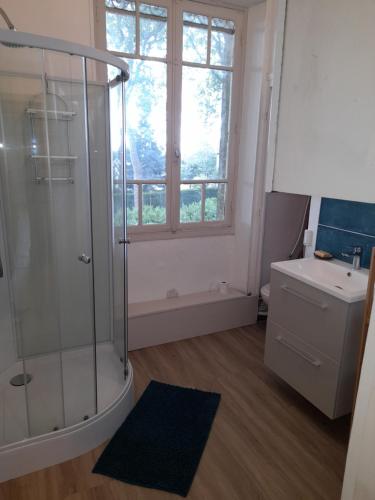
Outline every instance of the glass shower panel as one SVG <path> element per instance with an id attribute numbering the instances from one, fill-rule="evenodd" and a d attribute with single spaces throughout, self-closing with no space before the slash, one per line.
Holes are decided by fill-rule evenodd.
<path id="1" fill-rule="evenodd" d="M 108 67 L 109 106 L 110 154 L 112 185 L 113 214 L 112 221 L 112 248 L 114 276 L 113 291 L 114 337 L 115 347 L 124 364 L 124 371 L 127 372 L 127 291 L 125 280 L 127 256 L 126 231 L 127 216 L 126 209 L 125 146 L 124 142 L 125 132 L 125 83 L 123 77 L 118 69 Z M 138 190 L 133 202 L 138 203 Z"/>
<path id="2" fill-rule="evenodd" d="M 13 366 L 15 358 L 15 352 L 13 340 L 14 330 L 14 326 L 12 320 L 8 278 L 7 273 L 7 263 L 5 257 L 6 253 L 5 240 L 4 221 L 2 216 L 0 216 L 0 254 L 1 258 L 0 269 L 0 446 L 11 442 L 15 440 L 22 439 L 27 436 L 25 397 L 24 390 L 21 389 L 17 394 L 18 400 L 16 405 L 13 397 L 14 389 L 9 383 L 9 379 L 13 376 Z M 13 422 L 20 421 L 20 416 L 24 425 L 15 427 Z M 17 368 L 22 374 L 22 365 L 19 364 Z M 2 152 L 0 148 L 0 165 L 2 161 Z M 1 130 L 0 132 L 0 143 L 2 143 Z M 0 201 L 2 197 L 0 193 Z"/>
<path id="3" fill-rule="evenodd" d="M 112 299 L 111 260 L 111 234 L 109 222 L 111 218 L 109 156 L 108 139 L 108 91 L 106 66 L 102 63 L 86 60 L 87 84 L 87 107 L 90 178 L 93 252 L 94 258 L 94 293 L 96 336 L 96 359 L 97 403 L 99 411 L 108 405 L 117 396 L 116 389 L 116 380 L 118 371 L 121 367 L 121 362 L 114 352 L 111 303 Z"/>
<path id="4" fill-rule="evenodd" d="M 56 286 L 55 293 L 59 330 L 54 332 L 59 338 L 60 345 L 54 368 L 57 374 L 60 365 L 63 392 L 64 426 L 72 425 L 96 414 L 96 372 L 95 329 L 93 295 L 93 264 L 94 260 L 91 237 L 91 221 L 87 132 L 87 116 L 86 79 L 84 58 L 46 51 L 44 57 L 45 90 L 41 103 L 47 110 L 46 124 L 48 140 L 46 146 L 48 158 L 45 160 L 48 168 L 48 178 L 38 186 L 41 190 L 46 187 L 50 190 L 52 224 L 50 229 L 54 256 L 53 270 Z M 33 408 L 33 400 L 38 396 L 29 393 L 29 408 Z M 31 412 L 29 420 L 33 423 Z"/>
<path id="5" fill-rule="evenodd" d="M 1 164 L 1 187 L 4 192 L 4 209 L 14 314 L 17 333 L 17 357 L 23 360 L 24 372 L 31 376 L 31 381 L 25 386 L 28 434 L 32 436 L 56 430 L 91 416 L 96 412 L 95 359 L 95 328 L 93 310 L 91 223 L 88 174 L 86 96 L 84 61 L 81 57 L 34 49 L 8 48 L 14 56 L 9 59 L 9 71 L 3 71 L 2 114 L 3 141 L 6 161 Z"/>
<path id="6" fill-rule="evenodd" d="M 15 346 L 15 322 L 12 313 L 12 305 L 9 291 L 11 284 L 8 280 L 21 279 L 22 258 L 19 252 L 9 254 L 7 246 L 10 240 L 17 241 L 19 232 L 6 215 L 15 215 L 8 212 L 11 208 L 9 204 L 12 198 L 14 208 L 19 206 L 21 213 L 23 209 L 20 197 L 11 196 L 7 190 L 8 180 L 11 185 L 18 186 L 18 179 L 17 162 L 20 156 L 20 152 L 16 147 L 16 134 L 22 134 L 22 129 L 17 122 L 17 117 L 21 111 L 19 105 L 19 100 L 24 91 L 20 85 L 15 85 L 18 81 L 1 74 L 0 79 L 0 252 L 2 277 L 0 279 L 0 446 L 28 437 L 25 386 L 15 388 L 8 383 L 14 375 L 23 375 L 23 367 L 22 362 L 17 360 L 17 354 Z M 8 74 L 13 70 L 11 54 L 15 51 L 0 44 L 0 59 L 9 69 Z M 33 63 L 38 65 L 39 59 L 34 57 Z M 8 227 L 11 232 L 7 234 Z"/>
<path id="7" fill-rule="evenodd" d="M 51 232 L 52 223 L 51 192 L 48 182 L 41 189 L 35 178 L 34 161 L 45 152 L 46 138 L 46 121 L 39 105 L 34 106 L 34 100 L 45 94 L 43 51 L 37 49 L 5 47 L 1 46 L 0 58 L 2 63 L 1 86 L 1 121 L 3 152 L 1 164 L 1 191 L 3 203 L 3 217 L 6 234 L 8 275 L 10 279 L 10 284 L 14 321 L 17 338 L 14 371 L 25 374 L 30 372 L 31 380 L 28 384 L 15 388 L 8 383 L 14 397 L 21 404 L 21 395 L 24 390 L 27 396 L 24 411 L 18 410 L 14 416 L 15 423 L 25 416 L 26 424 L 25 435 L 33 435 L 62 426 L 64 422 L 61 372 L 58 351 L 60 347 L 58 311 L 55 292 L 57 285 L 53 272 L 54 253 Z M 39 115 L 37 129 L 40 139 L 37 144 L 30 122 Z M 51 388 L 52 400 L 47 399 L 46 386 L 47 381 Z M 32 425 L 41 415 L 40 425 Z"/>
<path id="8" fill-rule="evenodd" d="M 0 446 L 67 427 L 89 418 L 112 403 L 124 388 L 124 376 L 127 372 L 126 208 L 124 91 L 125 75 L 116 68 L 75 55 L 17 45 L 1 43 L 0 51 Z"/>

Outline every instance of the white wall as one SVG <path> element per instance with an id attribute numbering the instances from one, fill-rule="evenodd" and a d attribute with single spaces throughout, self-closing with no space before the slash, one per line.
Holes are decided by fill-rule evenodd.
<path id="1" fill-rule="evenodd" d="M 6 12 L 18 31 L 22 31 L 61 39 L 85 45 L 94 46 L 94 19 L 92 7 L 94 0 L 69 0 L 60 2 L 56 0 L 1 0 L 1 6 Z M 22 66 L 22 72 L 39 76 L 44 73 L 49 76 L 82 79 L 82 58 L 49 51 L 42 59 L 42 51 L 18 48 L 16 59 L 14 50 L 3 50 L 1 56 L 1 66 L 2 70 L 19 72 Z M 96 76 L 96 68 L 95 64 L 88 64 L 88 76 L 92 81 Z M 4 22 L 0 19 L 0 28 L 7 28 Z M 19 59 L 23 59 L 21 67 Z"/>
<path id="2" fill-rule="evenodd" d="M 94 0 L 65 0 L 61 1 L 55 0 L 1 0 L 1 6 L 6 12 L 18 31 L 23 31 L 41 35 L 64 39 L 69 41 L 86 45 L 94 45 L 93 12 L 92 4 Z M 5 24 L 1 21 L 1 27 L 6 28 Z"/>
<path id="3" fill-rule="evenodd" d="M 373 308 L 365 352 L 356 406 L 353 421 L 345 472 L 342 496 L 342 500 L 373 500 L 375 497 L 375 477 L 374 473 L 375 453 L 375 365 L 373 361 L 375 354 L 375 308 Z"/>
<path id="4" fill-rule="evenodd" d="M 313 232 L 313 238 L 312 245 L 305 248 L 305 257 L 312 257 L 314 253 L 316 246 L 316 242 L 318 229 L 318 225 L 320 213 L 321 201 L 321 197 L 313 196 L 311 199 L 309 217 L 308 229 Z"/>
<path id="5" fill-rule="evenodd" d="M 94 46 L 94 18 L 92 5 L 96 0 L 69 0 L 61 2 L 54 0 L 3 0 L 0 5 L 7 13 L 17 30 L 61 39 L 89 46 Z M 18 48 L 16 52 L 14 50 L 2 51 L 1 56 L 1 70 L 19 72 L 22 66 L 22 72 L 39 76 L 44 73 L 49 77 L 56 77 L 82 79 L 82 58 L 78 56 L 74 58 L 69 55 L 50 51 L 42 57 L 42 51 Z M 99 63 L 89 62 L 87 69 L 88 79 L 99 81 L 100 77 Z M 0 28 L 6 28 L 5 24 L 0 19 Z M 23 58 L 21 67 L 19 59 Z"/>
<path id="6" fill-rule="evenodd" d="M 273 189 L 278 191 L 373 203 L 375 199 L 375 193 L 373 188 L 375 157 L 375 116 L 373 112 L 375 105 L 375 62 L 373 55 L 375 44 L 375 34 L 372 21 L 375 16 L 375 4 L 373 0 L 362 0 L 358 3 L 351 0 L 289 0 L 286 17 L 284 51 L 279 110 Z"/>
<path id="7" fill-rule="evenodd" d="M 233 252 L 234 248 L 234 236 L 223 236 L 220 237 L 192 238 L 146 242 L 137 242 L 130 245 L 129 250 L 129 286 L 130 302 L 137 302 L 154 299 L 165 298 L 168 289 L 175 288 L 179 294 L 184 294 L 208 290 L 220 280 L 232 281 Z"/>

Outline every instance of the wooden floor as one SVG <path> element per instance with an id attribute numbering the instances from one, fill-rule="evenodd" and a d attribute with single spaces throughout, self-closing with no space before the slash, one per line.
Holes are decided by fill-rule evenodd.
<path id="1" fill-rule="evenodd" d="M 222 399 L 211 433 L 188 498 L 192 500 L 255 500 L 260 499 L 283 500 L 336 500 L 340 497 L 349 429 L 349 418 L 332 422 L 267 370 L 263 364 L 264 327 L 257 325 L 132 352 L 130 356 L 135 372 L 136 398 L 140 396 L 150 379 L 212 391 L 221 392 Z M 0 499 L 6 500 L 167 500 L 180 497 L 164 492 L 136 487 L 95 475 L 90 472 L 103 446 L 93 451 L 68 462 L 0 484 Z"/>

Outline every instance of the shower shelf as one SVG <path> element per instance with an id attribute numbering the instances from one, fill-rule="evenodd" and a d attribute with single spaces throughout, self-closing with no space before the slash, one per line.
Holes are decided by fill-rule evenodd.
<path id="1" fill-rule="evenodd" d="M 58 162 L 60 161 L 64 162 L 68 162 L 70 166 L 69 168 L 71 173 L 73 165 L 72 163 L 79 158 L 76 156 L 65 156 L 49 155 L 51 156 L 45 155 L 30 155 L 30 158 L 36 162 L 39 160 L 49 160 L 54 162 Z M 34 164 L 34 181 L 36 184 L 40 184 L 43 182 L 53 181 L 56 182 L 66 182 L 70 184 L 74 184 L 74 179 L 71 175 L 66 177 L 57 177 L 43 176 L 37 175 L 37 168 Z"/>
<path id="2" fill-rule="evenodd" d="M 33 181 L 37 184 L 41 184 L 45 182 L 59 182 L 73 184 L 74 180 L 73 173 L 75 165 L 75 161 L 78 160 L 78 156 L 72 155 L 70 145 L 70 129 L 73 119 L 77 113 L 68 109 L 68 105 L 61 96 L 48 92 L 46 98 L 46 107 L 38 100 L 31 101 L 25 111 L 31 126 L 32 149 L 30 151 L 30 157 L 33 167 Z M 68 153 L 66 155 L 46 154 L 37 154 L 38 150 L 42 152 L 50 151 L 50 148 L 42 146 L 43 139 L 37 136 L 41 134 L 40 127 L 35 125 L 37 121 L 45 118 L 48 120 L 56 120 L 55 124 L 54 135 L 59 129 L 60 133 L 58 135 L 60 144 L 64 135 L 66 135 L 66 147 L 60 151 Z M 55 108 L 55 102 L 58 102 L 60 109 L 47 109 L 50 108 Z M 46 172 L 46 163 L 48 163 L 51 171 Z M 57 152 L 52 145 L 51 151 Z M 48 135 L 48 127 L 46 123 L 47 131 Z M 65 171 L 60 171 L 62 167 Z M 53 102 L 49 101 L 53 98 Z"/>
<path id="3" fill-rule="evenodd" d="M 73 119 L 74 116 L 76 116 L 76 112 L 70 111 L 51 110 L 47 110 L 35 108 L 27 108 L 26 111 L 27 114 L 31 115 L 35 118 L 44 118 L 45 114 L 47 114 L 47 116 L 51 116 L 57 119 L 65 120 L 69 120 Z"/>
<path id="4" fill-rule="evenodd" d="M 31 155 L 31 158 L 34 159 L 48 159 L 55 161 L 73 161 L 78 159 L 78 157 L 76 156 L 65 156 L 49 155 L 51 156 L 45 155 Z"/>
<path id="5" fill-rule="evenodd" d="M 71 177 L 36 177 L 35 180 L 35 182 L 39 184 L 42 182 L 54 181 L 55 182 L 65 182 L 69 183 L 74 184 L 74 179 Z"/>

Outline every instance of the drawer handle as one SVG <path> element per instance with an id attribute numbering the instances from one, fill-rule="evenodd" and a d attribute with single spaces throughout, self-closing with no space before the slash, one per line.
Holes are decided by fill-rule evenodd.
<path id="1" fill-rule="evenodd" d="M 319 302 L 312 299 L 287 286 L 288 285 L 281 285 L 281 287 L 284 291 L 301 299 L 323 310 L 327 310 L 327 305 L 324 303 Z"/>
<path id="2" fill-rule="evenodd" d="M 314 366 L 319 368 L 322 364 L 320 360 L 315 358 L 309 354 L 299 349 L 290 343 L 283 337 L 280 335 L 276 337 L 276 339 L 279 343 L 291 350 L 304 359 Z"/>

